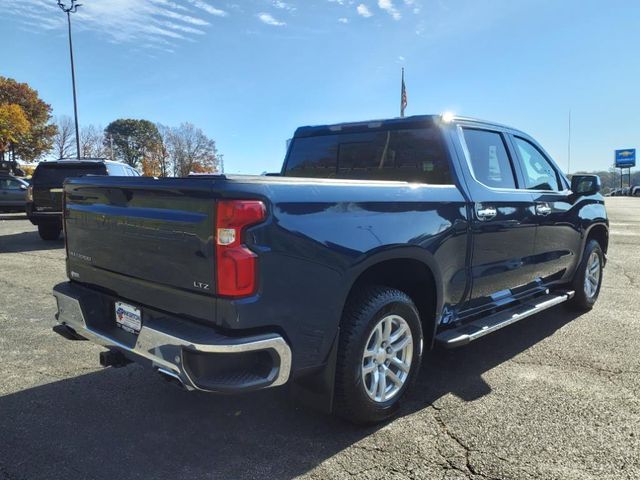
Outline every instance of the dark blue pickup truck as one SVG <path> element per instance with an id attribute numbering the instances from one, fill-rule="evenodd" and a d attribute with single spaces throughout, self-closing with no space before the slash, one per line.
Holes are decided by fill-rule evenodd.
<path id="1" fill-rule="evenodd" d="M 68 281 L 54 287 L 58 308 L 56 332 L 70 339 L 87 339 L 107 347 L 100 360 L 104 366 L 121 366 L 133 361 L 149 365 L 167 379 L 189 390 L 231 393 L 289 384 L 296 393 L 356 423 L 378 422 L 391 416 L 415 379 L 426 347 L 458 347 L 531 315 L 564 302 L 578 309 L 590 309 L 599 295 L 608 244 L 608 222 L 598 176 L 576 175 L 569 181 L 542 147 L 523 131 L 472 119 L 417 116 L 408 118 L 299 128 L 291 141 L 281 174 L 262 176 L 202 176 L 193 178 L 91 177 L 68 179 L 63 189 Z"/>

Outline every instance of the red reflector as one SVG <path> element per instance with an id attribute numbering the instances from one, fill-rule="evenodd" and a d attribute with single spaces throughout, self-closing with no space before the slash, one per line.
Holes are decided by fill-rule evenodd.
<path id="1" fill-rule="evenodd" d="M 216 288 L 219 295 L 235 297 L 247 296 L 255 293 L 257 286 L 257 255 L 245 247 L 242 243 L 242 231 L 249 226 L 259 223 L 266 218 L 266 210 L 264 205 L 261 201 L 247 200 L 222 200 L 217 203 L 216 222 L 216 264 L 217 277 Z"/>

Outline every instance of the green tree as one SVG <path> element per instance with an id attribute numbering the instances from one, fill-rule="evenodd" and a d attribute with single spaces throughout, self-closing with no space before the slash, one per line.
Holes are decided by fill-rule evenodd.
<path id="1" fill-rule="evenodd" d="M 51 117 L 51 106 L 38 97 L 38 92 L 25 83 L 20 83 L 13 79 L 0 76 L 0 105 L 16 104 L 21 108 L 29 124 L 29 130 L 21 136 L 19 142 L 15 142 L 14 149 L 16 156 L 25 161 L 33 161 L 51 149 L 56 131 L 56 126 L 50 123 Z"/>
<path id="2" fill-rule="evenodd" d="M 106 128 L 104 134 L 104 143 L 105 147 L 109 147 L 113 144 L 113 153 L 115 158 L 129 165 L 134 168 L 137 168 L 143 164 L 145 160 L 154 154 L 162 143 L 161 137 L 155 124 L 147 120 L 129 119 L 119 119 L 110 123 Z"/>

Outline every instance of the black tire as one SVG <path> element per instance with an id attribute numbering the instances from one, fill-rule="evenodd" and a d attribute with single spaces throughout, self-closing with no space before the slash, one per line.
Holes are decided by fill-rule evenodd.
<path id="1" fill-rule="evenodd" d="M 572 300 L 568 302 L 568 306 L 575 310 L 582 311 L 586 311 L 592 309 L 599 295 L 602 283 L 603 275 L 604 255 L 600 246 L 596 240 L 589 240 L 586 244 L 581 263 L 579 265 L 572 283 L 572 289 L 576 292 Z M 597 286 L 592 294 L 587 291 L 587 287 L 585 286 L 588 266 L 592 255 L 597 255 L 599 260 L 599 272 Z"/>
<path id="2" fill-rule="evenodd" d="M 54 224 L 42 224 L 38 226 L 38 232 L 41 238 L 46 241 L 54 241 L 59 239 L 60 235 L 62 229 L 60 225 Z"/>
<path id="3" fill-rule="evenodd" d="M 420 319 L 417 308 L 409 297 L 401 291 L 386 287 L 370 286 L 364 288 L 348 302 L 342 319 L 336 369 L 334 410 L 337 415 L 350 422 L 358 424 L 370 424 L 382 422 L 396 413 L 402 400 L 416 380 L 421 362 L 423 338 Z M 375 327 L 385 318 L 389 318 L 389 314 L 399 317 L 406 322 L 411 333 L 413 350 L 409 370 L 403 384 L 388 401 L 370 399 L 362 372 L 365 347 Z M 389 388 L 395 388 L 392 383 Z M 385 368 L 381 366 L 373 368 Z"/>

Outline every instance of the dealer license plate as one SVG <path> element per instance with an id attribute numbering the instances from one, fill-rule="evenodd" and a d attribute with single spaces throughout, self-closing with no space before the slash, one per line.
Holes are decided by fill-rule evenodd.
<path id="1" fill-rule="evenodd" d="M 115 317 L 117 326 L 128 332 L 135 334 L 138 334 L 141 328 L 142 321 L 141 320 L 141 310 L 138 308 L 122 302 L 115 302 Z"/>

